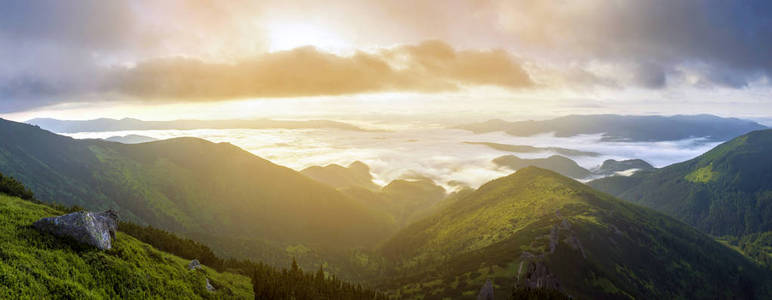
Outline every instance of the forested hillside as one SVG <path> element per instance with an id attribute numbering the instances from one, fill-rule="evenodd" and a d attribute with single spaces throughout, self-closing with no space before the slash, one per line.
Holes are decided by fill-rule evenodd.
<path id="1" fill-rule="evenodd" d="M 699 157 L 656 170 L 640 172 L 628 177 L 620 176 L 609 177 L 589 182 L 590 186 L 618 197 L 659 211 L 677 218 L 703 231 L 716 236 L 731 235 L 738 237 L 749 234 L 768 232 L 772 230 L 772 143 L 772 130 L 761 130 L 740 136 L 718 146 Z"/>
<path id="2" fill-rule="evenodd" d="M 694 229 L 669 217 L 593 190 L 585 185 L 547 170 L 527 167 L 512 175 L 492 181 L 452 203 L 436 214 L 406 227 L 379 250 L 395 266 L 390 281 L 384 283 L 384 287 L 405 298 L 475 297 L 487 279 L 491 279 L 497 291 L 510 291 L 514 287 L 546 287 L 579 299 L 640 298 L 653 299 L 676 298 L 706 299 L 719 298 L 762 298 L 770 296 L 769 274 L 743 256 Z"/>
<path id="3" fill-rule="evenodd" d="M 0 240 L 2 257 L 0 261 L 0 297 L 5 298 L 70 298 L 74 299 L 158 297 L 168 299 L 224 298 L 235 299 L 270 299 L 386 299 L 381 293 L 339 280 L 332 274 L 325 273 L 321 266 L 316 273 L 303 271 L 294 261 L 288 270 L 246 260 L 224 259 L 216 256 L 210 248 L 196 241 L 182 238 L 160 229 L 124 222 L 120 223 L 113 248 L 104 252 L 67 238 L 59 238 L 33 229 L 29 224 L 42 217 L 70 212 L 79 208 L 71 208 L 63 211 L 49 205 L 39 204 L 32 193 L 21 183 L 13 178 L 0 174 Z M 191 260 L 199 261 L 204 267 L 190 268 Z M 207 290 L 209 284 L 214 291 Z M 21 192 L 23 199 L 18 197 Z"/>
<path id="4" fill-rule="evenodd" d="M 229 144 L 216 144 L 201 139 L 183 138 L 132 145 L 95 140 L 77 140 L 51 133 L 30 125 L 0 120 L 0 172 L 23 181 L 42 202 L 75 205 L 94 210 L 112 208 L 118 210 L 124 220 L 151 225 L 188 236 L 215 246 L 215 252 L 245 258 L 251 258 L 282 265 L 289 262 L 294 254 L 287 249 L 303 249 L 309 259 L 303 261 L 306 266 L 314 266 L 323 261 L 312 255 L 318 251 L 336 252 L 343 262 L 351 249 L 373 246 L 391 233 L 394 224 L 386 214 L 375 211 L 325 185 L 312 180 L 290 169 L 276 165 Z"/>

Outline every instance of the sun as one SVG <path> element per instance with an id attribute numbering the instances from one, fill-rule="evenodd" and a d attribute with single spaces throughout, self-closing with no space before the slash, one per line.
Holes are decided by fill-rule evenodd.
<path id="1" fill-rule="evenodd" d="M 299 22 L 276 22 L 267 24 L 267 29 L 269 41 L 269 51 L 273 52 L 287 50 L 305 46 L 313 46 L 325 51 L 339 53 L 344 51 L 351 46 L 338 34 L 328 28 L 315 24 Z"/>

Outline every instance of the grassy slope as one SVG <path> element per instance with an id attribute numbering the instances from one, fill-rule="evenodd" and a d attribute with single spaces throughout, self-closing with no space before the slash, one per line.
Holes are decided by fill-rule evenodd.
<path id="1" fill-rule="evenodd" d="M 492 181 L 471 194 L 455 202 L 437 214 L 408 226 L 382 247 L 380 252 L 398 266 L 384 286 L 404 297 L 474 297 L 487 278 L 492 278 L 497 290 L 509 292 L 525 252 L 544 256 L 540 258 L 557 277 L 565 293 L 581 298 L 624 298 L 631 296 L 646 298 L 672 298 L 752 297 L 754 293 L 769 293 L 763 282 L 767 275 L 741 255 L 680 222 L 650 210 L 618 200 L 550 171 L 529 167 L 509 176 Z M 557 232 L 555 249 L 551 250 L 550 243 L 553 230 Z"/>
<path id="2" fill-rule="evenodd" d="M 294 247 L 342 252 L 352 248 L 372 246 L 387 237 L 393 230 L 393 223 L 385 214 L 376 212 L 332 189 L 290 169 L 276 165 L 229 144 L 215 144 L 200 139 L 184 138 L 134 145 L 128 145 L 95 140 L 76 140 L 58 135 L 24 124 L 0 120 L 0 171 L 25 183 L 40 200 L 95 209 L 117 208 L 123 218 L 141 224 L 148 224 L 188 236 L 211 245 L 221 254 L 255 259 L 282 266 L 288 265 L 292 254 L 287 249 Z M 319 265 L 320 257 L 310 254 L 297 259 L 309 269 Z"/>
<path id="3" fill-rule="evenodd" d="M 739 137 L 718 146 L 697 158 L 660 169 L 646 172 L 641 172 L 629 177 L 610 177 L 589 182 L 590 186 L 627 200 L 649 207 L 675 217 L 708 233 L 719 236 L 724 235 L 740 236 L 760 232 L 772 231 L 772 150 L 772 129 L 753 132 Z"/>
<path id="4" fill-rule="evenodd" d="M 41 233 L 32 228 L 31 224 L 39 218 L 62 214 L 54 209 L 17 198 L 0 194 L 0 298 L 8 299 L 31 298 L 95 299 L 100 298 L 154 298 L 177 299 L 220 298 L 233 298 L 250 299 L 254 297 L 250 280 L 246 277 L 229 273 L 219 273 L 206 267 L 201 271 L 190 271 L 186 269 L 187 260 L 159 251 L 119 231 L 113 249 L 105 251 L 79 245 L 69 240 Z M 205 288 L 206 277 L 218 288 L 214 293 L 208 292 Z"/>

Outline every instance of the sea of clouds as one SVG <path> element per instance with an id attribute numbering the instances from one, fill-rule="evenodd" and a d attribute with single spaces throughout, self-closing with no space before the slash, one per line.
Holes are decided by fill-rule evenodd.
<path id="1" fill-rule="evenodd" d="M 214 142 L 228 142 L 275 163 L 298 170 L 315 165 L 339 164 L 345 165 L 358 160 L 368 164 L 378 184 L 386 184 L 392 180 L 401 178 L 428 177 L 452 190 L 459 183 L 473 187 L 477 187 L 493 179 L 510 174 L 511 170 L 499 167 L 492 163 L 492 159 L 507 154 L 514 154 L 523 158 L 541 158 L 556 154 L 549 151 L 534 153 L 514 153 L 496 150 L 483 145 L 467 144 L 463 142 L 487 142 L 544 147 L 558 147 L 602 153 L 600 156 L 571 156 L 577 163 L 588 169 L 596 168 L 606 159 L 624 159 L 639 158 L 659 167 L 686 160 L 702 154 L 718 144 L 699 139 L 659 142 L 602 142 L 600 134 L 575 136 L 566 138 L 547 134 L 525 137 L 517 137 L 498 132 L 479 134 L 457 129 L 449 129 L 439 126 L 401 126 L 389 130 L 359 131 L 332 129 L 285 129 L 161 130 L 98 132 L 82 132 L 69 135 L 75 138 L 102 138 L 135 134 L 164 139 L 187 136 L 202 138 Z"/>

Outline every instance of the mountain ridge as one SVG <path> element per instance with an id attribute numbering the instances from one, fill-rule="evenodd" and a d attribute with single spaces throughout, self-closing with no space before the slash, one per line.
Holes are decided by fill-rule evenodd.
<path id="1" fill-rule="evenodd" d="M 60 133 L 94 132 L 134 130 L 155 130 L 176 129 L 180 130 L 203 129 L 266 129 L 279 128 L 290 129 L 313 128 L 332 128 L 344 130 L 365 131 L 361 128 L 347 123 L 327 120 L 307 120 L 303 121 L 263 119 L 245 120 L 184 120 L 162 121 L 147 121 L 131 118 L 116 119 L 104 118 L 89 120 L 62 120 L 50 118 L 37 118 L 23 122 L 34 125 L 50 131 Z"/>
<path id="2" fill-rule="evenodd" d="M 537 134 L 554 132 L 556 137 L 569 137 L 581 134 L 602 134 L 602 141 L 668 141 L 692 138 L 704 138 L 714 141 L 723 141 L 754 130 L 764 129 L 768 127 L 752 121 L 735 118 L 724 118 L 712 115 L 676 115 L 667 117 L 663 116 L 645 115 L 641 116 L 604 114 L 606 115 L 570 115 L 547 120 L 536 121 L 532 120 L 511 122 L 495 119 L 484 122 L 460 125 L 454 128 L 469 130 L 476 133 L 482 133 L 496 131 L 503 131 L 514 136 L 529 136 Z"/>
<path id="3" fill-rule="evenodd" d="M 253 248 L 251 258 L 285 266 L 291 257 L 285 247 L 301 245 L 307 248 L 340 251 L 375 245 L 392 231 L 394 225 L 384 213 L 374 211 L 330 187 L 310 179 L 291 169 L 277 165 L 230 144 L 216 143 L 194 138 L 181 138 L 131 145 L 95 140 L 78 140 L 54 134 L 26 124 L 0 120 L 0 171 L 21 180 L 43 201 L 84 207 L 95 210 L 114 208 L 127 220 L 142 224 L 148 224 L 186 236 L 203 238 L 220 253 L 245 253 L 237 249 Z M 218 236 L 229 236 L 234 244 L 224 245 Z M 311 268 L 320 261 L 301 260 Z"/>
<path id="4" fill-rule="evenodd" d="M 493 180 L 429 217 L 410 225 L 396 234 L 380 248 L 381 253 L 397 267 L 391 274 L 396 279 L 383 285 L 404 298 L 445 297 L 473 298 L 487 279 L 491 279 L 498 290 L 509 290 L 515 285 L 533 288 L 537 282 L 558 288 L 562 293 L 579 298 L 659 298 L 682 297 L 699 299 L 717 297 L 765 298 L 770 292 L 769 275 L 740 254 L 720 244 L 696 230 L 678 221 L 649 209 L 619 200 L 554 172 L 528 166 L 508 176 Z"/>
<path id="5" fill-rule="evenodd" d="M 735 138 L 722 144 L 695 158 L 659 169 L 640 172 L 628 177 L 613 176 L 588 182 L 590 186 L 629 201 L 643 205 L 676 217 L 708 233 L 720 236 L 729 234 L 737 236 L 759 232 L 766 232 L 772 230 L 772 157 L 768 154 L 772 146 L 772 129 L 751 132 Z"/>

